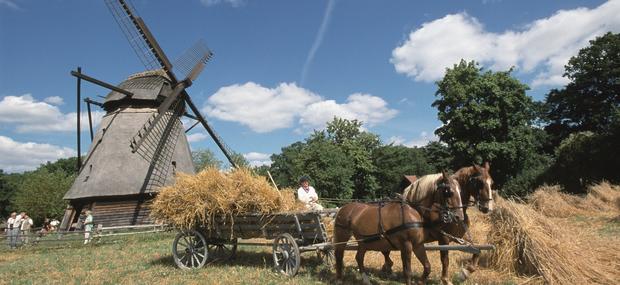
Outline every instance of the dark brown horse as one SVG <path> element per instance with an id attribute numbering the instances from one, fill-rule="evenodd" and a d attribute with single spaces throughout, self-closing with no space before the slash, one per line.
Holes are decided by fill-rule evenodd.
<path id="1" fill-rule="evenodd" d="M 426 243 L 437 241 L 441 245 L 448 245 L 453 238 L 451 236 L 458 238 L 464 238 L 473 243 L 471 239 L 466 236 L 470 223 L 466 210 L 474 198 L 473 202 L 481 212 L 486 213 L 493 210 L 493 198 L 492 187 L 493 181 L 489 173 L 490 166 L 487 161 L 483 166 L 474 165 L 470 167 L 463 167 L 450 177 L 458 181 L 461 191 L 461 196 L 463 208 L 464 220 L 456 223 L 434 224 L 430 227 L 425 228 Z M 448 276 L 449 260 L 449 251 L 441 251 L 440 254 L 442 265 L 442 284 L 451 284 Z M 473 254 L 471 261 L 462 271 L 462 278 L 465 279 L 476 270 L 479 259 L 479 254 Z M 382 251 L 385 258 L 385 263 L 382 270 L 390 272 L 393 263 L 389 257 L 390 251 Z M 410 200 L 415 190 L 415 183 L 405 189 L 403 195 Z M 431 213 L 424 212 L 424 209 L 419 209 L 425 219 L 433 220 Z"/>
<path id="2" fill-rule="evenodd" d="M 424 241 L 428 239 L 423 216 L 406 201 L 392 201 L 368 204 L 362 203 L 350 203 L 343 206 L 336 215 L 333 237 L 335 251 L 337 279 L 341 280 L 342 276 L 344 251 L 347 243 L 352 235 L 358 242 L 356 260 L 360 271 L 366 280 L 364 261 L 365 252 L 369 250 L 387 252 L 391 250 L 400 250 L 403 266 L 403 271 L 407 284 L 411 284 L 411 254 L 412 250 L 423 266 L 424 270 L 419 283 L 424 284 L 430 273 L 430 265 L 424 247 Z M 436 222 L 447 217 L 454 219 L 464 219 L 458 182 L 444 174 L 424 176 L 417 181 L 419 191 L 416 204 L 429 212 L 429 218 L 425 221 Z"/>

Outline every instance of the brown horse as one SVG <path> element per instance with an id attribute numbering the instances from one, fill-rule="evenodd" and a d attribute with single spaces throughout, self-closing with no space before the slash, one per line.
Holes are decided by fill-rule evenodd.
<path id="1" fill-rule="evenodd" d="M 409 205 L 408 201 L 389 201 L 369 204 L 359 203 L 350 203 L 343 206 L 336 215 L 333 239 L 335 252 L 337 277 L 340 281 L 342 277 L 344 251 L 348 242 L 352 235 L 358 242 L 356 260 L 360 271 L 365 279 L 364 257 L 367 250 L 387 252 L 391 250 L 400 250 L 406 283 L 411 285 L 411 254 L 412 250 L 425 269 L 419 282 L 424 285 L 430 273 L 430 266 L 424 246 L 424 241 L 428 239 L 424 226 L 424 219 L 419 212 Z M 439 174 L 420 178 L 417 206 L 427 210 L 430 218 L 425 221 L 436 222 L 445 217 L 460 220 L 464 219 L 458 182 L 444 174 Z"/>
<path id="2" fill-rule="evenodd" d="M 493 181 L 489 173 L 490 166 L 487 161 L 483 166 L 474 165 L 470 167 L 462 167 L 450 177 L 458 181 L 461 191 L 461 196 L 463 207 L 464 220 L 458 223 L 440 224 L 425 228 L 427 238 L 424 243 L 437 241 L 441 245 L 448 245 L 452 239 L 449 235 L 458 238 L 463 238 L 466 234 L 470 224 L 466 211 L 471 202 L 471 197 L 481 212 L 486 213 L 493 210 L 493 198 L 492 187 Z M 443 284 L 451 284 L 448 276 L 449 260 L 449 251 L 441 251 L 440 254 L 442 265 L 442 275 L 441 279 Z M 462 271 L 462 279 L 465 279 L 476 270 L 479 259 L 479 254 L 473 254 L 471 261 Z M 389 257 L 390 251 L 382 251 L 385 258 L 385 263 L 382 270 L 390 272 L 393 263 Z M 407 198 L 415 192 L 415 183 L 405 189 L 403 195 Z M 431 215 L 424 215 L 424 210 L 419 210 L 422 212 L 425 219 L 432 219 Z M 467 239 L 469 242 L 473 242 L 468 236 Z"/>

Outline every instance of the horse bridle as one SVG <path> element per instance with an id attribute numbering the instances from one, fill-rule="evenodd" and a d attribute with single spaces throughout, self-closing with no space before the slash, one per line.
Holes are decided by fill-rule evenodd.
<path id="1" fill-rule="evenodd" d="M 441 222 L 447 224 L 458 221 L 458 217 L 454 212 L 459 209 L 465 208 L 464 206 L 450 207 L 447 202 L 449 198 L 450 198 L 455 194 L 451 190 L 450 183 L 442 182 L 437 185 L 437 189 L 441 194 L 443 199 L 440 205 L 439 213 Z"/>

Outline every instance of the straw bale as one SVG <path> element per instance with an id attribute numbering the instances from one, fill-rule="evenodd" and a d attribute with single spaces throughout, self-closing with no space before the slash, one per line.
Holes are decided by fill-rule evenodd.
<path id="1" fill-rule="evenodd" d="M 155 219 L 165 221 L 179 228 L 188 229 L 200 225 L 210 228 L 214 217 L 221 216 L 231 219 L 235 215 L 247 213 L 262 213 L 266 214 L 279 212 L 294 211 L 302 209 L 303 205 L 295 199 L 294 192 L 290 189 L 286 189 L 280 192 L 270 185 L 266 179 L 253 173 L 248 169 L 236 169 L 227 174 L 214 167 L 209 167 L 194 175 L 178 174 L 174 185 L 162 188 L 153 203 L 151 214 Z"/>
<path id="2" fill-rule="evenodd" d="M 499 198 L 497 202 L 497 208 L 490 214 L 491 224 L 491 229 L 488 236 L 489 242 L 495 244 L 496 248 L 491 257 L 491 265 L 500 270 L 504 270 L 522 275 L 540 275 L 548 284 L 611 284 L 615 282 L 615 276 L 612 270 L 596 261 L 596 253 L 588 247 L 588 242 L 581 237 L 579 232 L 570 230 L 557 224 L 551 219 L 535 211 L 532 206 Z"/>

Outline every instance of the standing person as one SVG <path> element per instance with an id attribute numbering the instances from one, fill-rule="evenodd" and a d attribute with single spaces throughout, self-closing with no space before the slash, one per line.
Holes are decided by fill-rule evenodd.
<path id="1" fill-rule="evenodd" d="M 14 246 L 15 248 L 20 245 L 21 241 L 20 240 L 20 234 L 21 226 L 23 221 L 23 217 L 26 216 L 26 213 L 22 211 L 22 212 L 15 217 L 15 220 L 13 225 L 14 235 Z"/>
<path id="2" fill-rule="evenodd" d="M 17 242 L 16 240 L 17 236 L 17 230 L 15 226 L 16 215 L 17 216 L 16 212 L 12 212 L 10 215 L 9 219 L 7 221 L 7 232 L 9 247 L 12 249 L 16 248 Z"/>
<path id="3" fill-rule="evenodd" d="M 323 210 L 323 206 L 318 203 L 318 196 L 315 189 L 309 185 L 309 178 L 306 176 L 302 176 L 299 181 L 300 183 L 300 187 L 297 191 L 297 196 L 299 200 L 305 204 L 308 210 L 318 211 Z"/>
<path id="4" fill-rule="evenodd" d="M 92 212 L 89 210 L 87 210 L 85 214 L 86 214 L 86 216 L 84 220 L 84 228 L 85 232 L 84 233 L 84 237 L 85 239 L 84 244 L 86 244 L 90 242 L 90 234 L 93 228 L 93 219 Z"/>
<path id="5" fill-rule="evenodd" d="M 86 217 L 86 212 L 83 210 L 81 211 L 76 224 L 75 229 L 76 230 L 80 231 L 84 229 L 84 221 Z"/>
<path id="6" fill-rule="evenodd" d="M 29 240 L 30 231 L 33 224 L 33 221 L 25 212 L 22 218 L 22 223 L 20 229 L 21 240 L 22 244 L 28 244 Z"/>

